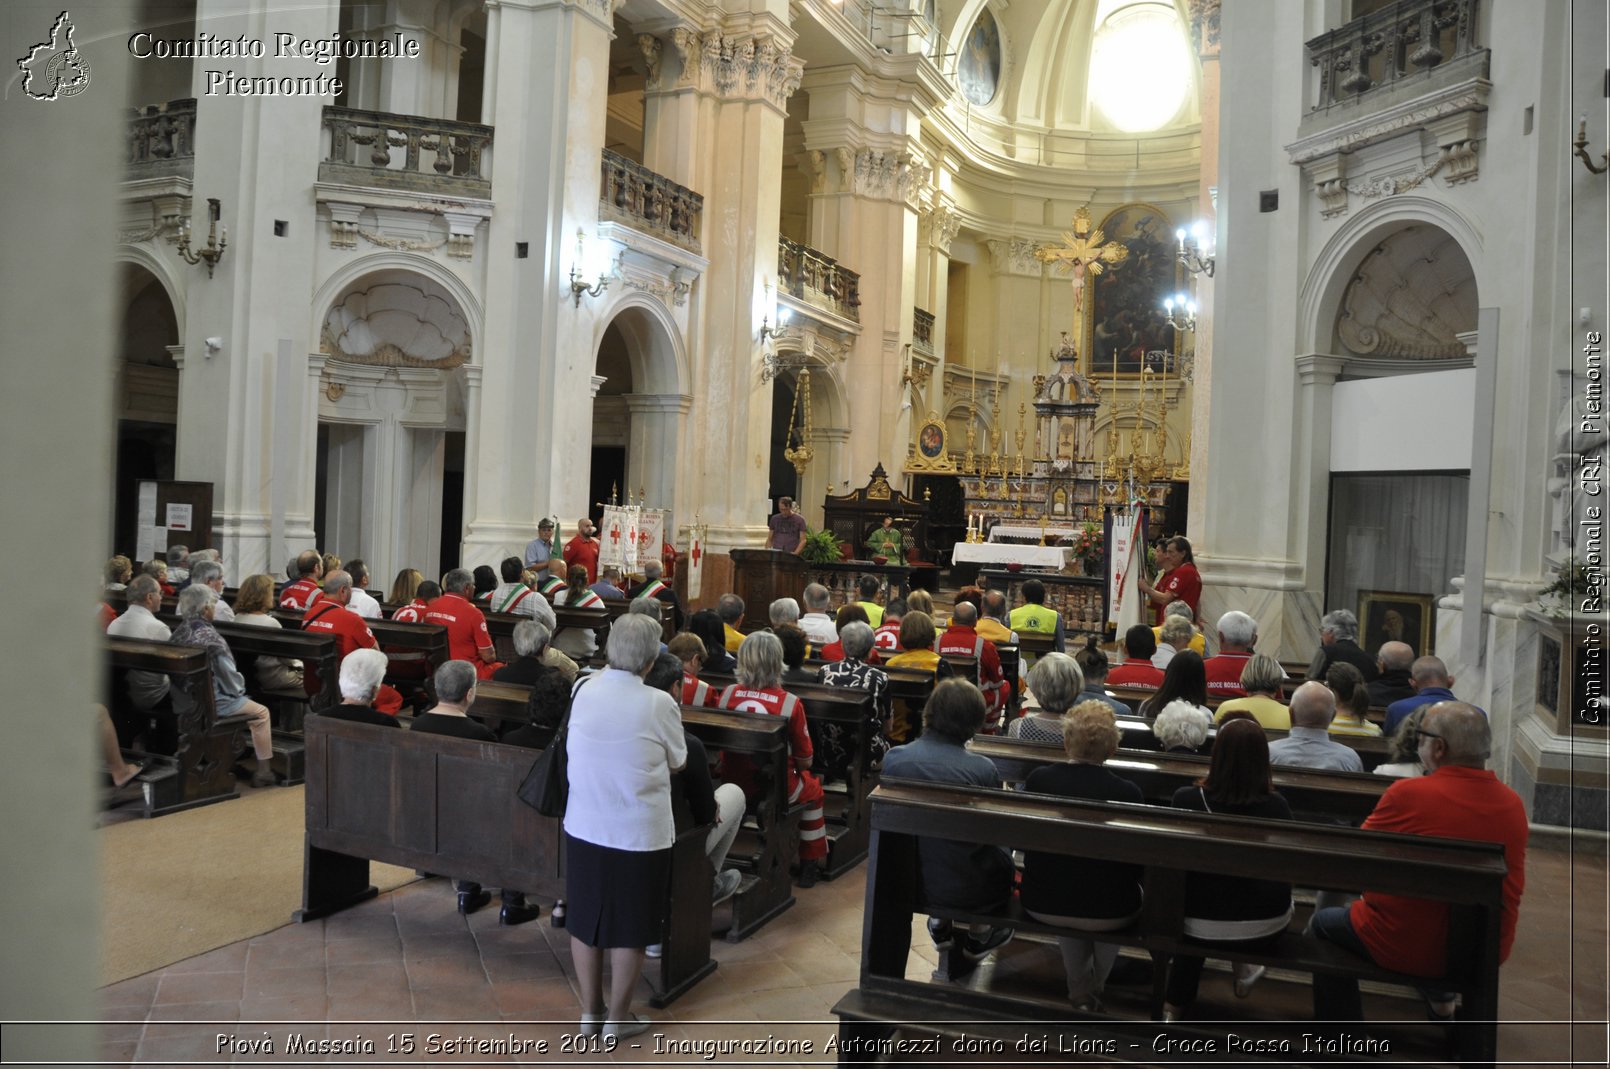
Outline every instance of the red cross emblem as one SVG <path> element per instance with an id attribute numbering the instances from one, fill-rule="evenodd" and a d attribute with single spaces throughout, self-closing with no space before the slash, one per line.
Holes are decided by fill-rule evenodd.
<path id="1" fill-rule="evenodd" d="M 695 541 L 692 546 L 690 553 L 690 557 L 695 567 L 699 567 L 699 561 L 703 554 L 700 542 Z"/>
<path id="2" fill-rule="evenodd" d="M 618 524 L 611 526 L 610 532 L 610 536 L 612 543 L 618 544 L 621 532 Z"/>

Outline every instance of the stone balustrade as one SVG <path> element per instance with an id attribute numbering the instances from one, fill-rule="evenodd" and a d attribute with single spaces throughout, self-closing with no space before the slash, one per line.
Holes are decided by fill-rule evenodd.
<path id="1" fill-rule="evenodd" d="M 324 151 L 319 174 L 320 181 L 475 198 L 490 198 L 492 126 L 423 117 L 327 106 L 323 110 Z"/>
<path id="2" fill-rule="evenodd" d="M 1477 48 L 1475 41 L 1477 0 L 1403 0 L 1371 12 L 1305 43 L 1311 65 L 1319 69 L 1319 83 L 1312 110 L 1319 111 L 1350 102 L 1426 71 L 1477 55 L 1484 65 L 1487 50 Z"/>
<path id="3" fill-rule="evenodd" d="M 779 238 L 778 290 L 809 304 L 825 309 L 853 322 L 859 322 L 859 275 L 817 250 L 786 238 Z"/>
<path id="4" fill-rule="evenodd" d="M 702 195 L 676 183 L 623 156 L 606 149 L 601 156 L 602 178 L 600 200 L 600 220 L 611 220 L 653 236 L 696 254 L 701 252 L 700 229 L 703 205 Z"/>
<path id="5" fill-rule="evenodd" d="M 192 177 L 194 162 L 194 142 L 197 102 L 193 97 L 133 110 L 127 124 L 127 144 L 126 177 L 130 179 L 161 178 L 176 176 Z"/>

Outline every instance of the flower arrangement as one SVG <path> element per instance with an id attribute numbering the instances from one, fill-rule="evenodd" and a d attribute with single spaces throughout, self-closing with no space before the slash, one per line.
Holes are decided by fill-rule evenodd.
<path id="1" fill-rule="evenodd" d="M 1103 527 L 1092 521 L 1087 521 L 1080 527 L 1071 547 L 1072 556 L 1084 566 L 1088 572 L 1093 566 L 1097 569 L 1104 564 L 1105 548 Z"/>

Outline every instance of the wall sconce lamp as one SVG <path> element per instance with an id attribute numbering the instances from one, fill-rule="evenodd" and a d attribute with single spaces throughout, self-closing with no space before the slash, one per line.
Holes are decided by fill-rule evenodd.
<path id="1" fill-rule="evenodd" d="M 1573 143 L 1574 155 L 1580 158 L 1586 168 L 1593 174 L 1601 174 L 1610 168 L 1610 149 L 1601 154 L 1602 165 L 1596 166 L 1587 150 L 1587 117 L 1585 113 L 1579 115 L 1579 123 L 1576 138 Z"/>
<path id="2" fill-rule="evenodd" d="M 1178 243 L 1178 260 L 1191 274 L 1205 274 L 1209 277 L 1213 277 L 1215 269 L 1215 260 L 1214 249 L 1208 241 L 1205 223 L 1198 221 L 1191 228 L 1189 232 L 1183 227 L 1176 230 L 1176 236 Z"/>
<path id="3" fill-rule="evenodd" d="M 1196 332 L 1198 309 L 1196 303 L 1182 293 L 1166 299 L 1164 305 L 1167 315 L 1167 322 L 1177 332 Z"/>
<path id="4" fill-rule="evenodd" d="M 608 274 L 602 270 L 597 271 L 597 282 L 589 284 L 582 273 L 585 251 L 584 232 L 579 227 L 577 231 L 576 256 L 569 273 L 569 289 L 572 296 L 574 306 L 578 308 L 582 296 L 598 297 L 606 290 L 610 279 Z"/>
<path id="5" fill-rule="evenodd" d="M 219 226 L 221 206 L 219 198 L 208 198 L 209 228 L 207 246 L 194 252 L 190 245 L 190 228 L 187 220 L 182 223 L 177 246 L 178 253 L 187 263 L 194 265 L 206 261 L 209 278 L 213 277 L 214 269 L 222 257 L 227 246 L 227 226 Z"/>
<path id="6" fill-rule="evenodd" d="M 769 338 L 781 338 L 791 336 L 793 329 L 789 324 L 792 314 L 790 309 L 785 307 L 778 309 L 779 324 L 776 328 L 769 325 L 769 317 L 763 317 L 763 321 L 760 336 L 763 343 Z"/>

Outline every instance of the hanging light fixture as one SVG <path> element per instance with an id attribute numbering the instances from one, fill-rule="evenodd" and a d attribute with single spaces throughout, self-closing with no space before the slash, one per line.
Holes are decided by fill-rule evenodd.
<path id="1" fill-rule="evenodd" d="M 799 476 L 803 477 L 814 455 L 809 442 L 812 434 L 810 396 L 810 370 L 806 368 L 800 371 L 796 386 L 794 403 L 791 407 L 789 428 L 783 457 L 792 464 Z M 798 447 L 792 444 L 796 437 L 796 414 L 801 415 L 797 427 Z"/>

